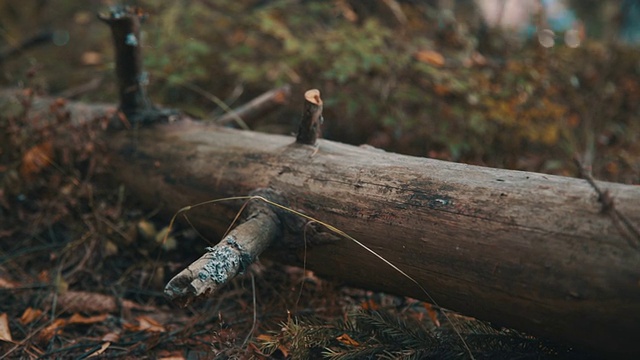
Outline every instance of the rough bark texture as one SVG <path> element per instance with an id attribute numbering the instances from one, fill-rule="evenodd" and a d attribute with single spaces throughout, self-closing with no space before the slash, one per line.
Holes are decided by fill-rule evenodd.
<path id="1" fill-rule="evenodd" d="M 273 188 L 285 194 L 291 207 L 344 230 L 418 280 L 441 305 L 479 318 L 539 335 L 565 340 L 604 351 L 640 353 L 637 334 L 640 329 L 640 251 L 609 215 L 603 213 L 593 188 L 584 180 L 525 172 L 494 169 L 392 154 L 371 148 L 350 146 L 321 140 L 316 154 L 314 148 L 294 143 L 291 137 L 260 134 L 185 122 L 139 131 L 135 152 L 131 152 L 132 141 L 126 133 L 112 137 L 114 174 L 127 184 L 129 191 L 153 206 L 162 206 L 168 216 L 181 207 L 208 199 L 247 194 L 258 188 Z M 349 240 L 332 238 L 316 226 L 316 232 L 308 233 L 307 267 L 322 275 L 343 280 L 354 285 L 425 299 L 425 294 L 408 280 Z M 597 182 L 615 198 L 616 208 L 629 216 L 633 223 L 640 224 L 640 187 Z M 237 203 L 189 214 L 192 221 L 202 231 L 225 228 L 231 214 L 239 207 Z M 303 255 L 302 230 L 301 226 L 280 243 L 281 251 L 274 250 L 273 256 L 288 263 L 300 263 Z"/>

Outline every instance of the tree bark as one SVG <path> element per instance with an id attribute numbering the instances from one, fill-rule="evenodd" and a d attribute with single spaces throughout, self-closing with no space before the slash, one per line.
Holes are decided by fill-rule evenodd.
<path id="1" fill-rule="evenodd" d="M 168 216 L 181 207 L 214 198 L 247 194 L 257 188 L 271 188 L 284 193 L 292 208 L 344 230 L 410 275 L 427 289 L 439 305 L 482 319 L 539 335 L 564 340 L 603 351 L 640 353 L 636 337 L 640 328 L 640 255 L 636 238 L 602 210 L 595 191 L 585 180 L 517 171 L 495 169 L 392 154 L 372 148 L 349 146 L 320 139 L 317 154 L 312 146 L 296 144 L 291 137 L 259 134 L 187 122 L 140 130 L 136 152 L 130 152 L 131 141 L 125 133 L 112 137 L 114 173 L 134 194 L 153 206 L 162 206 Z M 316 225 L 315 232 L 307 232 L 307 267 L 320 275 L 340 279 L 354 285 L 428 300 L 419 287 L 346 238 L 327 240 L 327 231 Z M 640 223 L 640 187 L 598 182 L 614 198 L 617 210 L 627 215 L 634 224 Z M 238 207 L 237 203 L 189 214 L 192 224 L 210 234 L 229 225 L 229 217 Z M 288 263 L 300 264 L 304 255 L 302 227 L 288 231 L 289 238 L 273 245 L 272 257 Z"/>
<path id="2" fill-rule="evenodd" d="M 608 354 L 640 355 L 640 256 L 637 234 L 625 227 L 599 201 L 595 189 L 585 180 L 526 172 L 495 169 L 394 154 L 369 147 L 356 147 L 320 139 L 316 147 L 296 143 L 294 138 L 235 130 L 186 120 L 139 129 L 134 137 L 127 131 L 106 133 L 114 177 L 126 185 L 129 192 L 153 208 L 161 208 L 166 217 L 174 214 L 181 207 L 216 198 L 249 194 L 256 189 L 269 188 L 283 195 L 289 207 L 341 229 L 381 255 L 420 283 L 440 305 L 485 320 L 552 339 L 563 340 Z M 418 286 L 350 240 L 337 236 L 320 225 L 292 216 L 282 220 L 283 237 L 277 237 L 269 251 L 270 256 L 282 262 L 300 265 L 305 255 L 307 267 L 322 276 L 339 279 L 356 286 L 429 300 Z M 189 214 L 190 221 L 209 238 L 221 237 L 243 201 L 231 201 L 194 209 Z M 640 222 L 640 187 L 597 181 L 598 187 L 609 194 L 615 208 L 637 227 Z M 74 102 L 67 106 L 74 120 Z"/>

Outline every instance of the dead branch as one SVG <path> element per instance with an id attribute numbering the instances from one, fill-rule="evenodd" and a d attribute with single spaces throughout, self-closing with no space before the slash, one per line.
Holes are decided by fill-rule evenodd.
<path id="1" fill-rule="evenodd" d="M 217 124 L 224 125 L 235 122 L 237 118 L 242 119 L 245 123 L 249 123 L 257 118 L 262 117 L 286 103 L 290 96 L 290 85 L 285 85 L 283 86 L 264 93 L 247 103 L 237 108 L 230 112 L 225 114 L 214 120 Z"/>
<path id="2" fill-rule="evenodd" d="M 275 212 L 266 203 L 250 202 L 247 206 L 245 219 L 216 245 L 207 249 L 205 254 L 169 281 L 165 288 L 165 294 L 171 299 L 184 307 L 196 298 L 211 294 L 242 272 L 281 234 L 280 221 Z M 269 198 L 277 197 L 272 191 L 264 190 L 257 190 L 252 195 L 259 195 Z"/>

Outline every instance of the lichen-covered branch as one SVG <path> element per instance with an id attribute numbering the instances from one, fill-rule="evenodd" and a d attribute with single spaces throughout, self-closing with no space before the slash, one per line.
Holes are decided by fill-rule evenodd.
<path id="1" fill-rule="evenodd" d="M 243 272 L 281 233 L 280 221 L 275 211 L 263 202 L 252 201 L 247 207 L 248 215 L 244 221 L 234 229 L 219 243 L 213 247 L 208 248 L 205 254 L 169 281 L 165 288 L 165 295 L 179 304 L 185 306 L 196 298 L 212 294 L 237 275 Z"/>

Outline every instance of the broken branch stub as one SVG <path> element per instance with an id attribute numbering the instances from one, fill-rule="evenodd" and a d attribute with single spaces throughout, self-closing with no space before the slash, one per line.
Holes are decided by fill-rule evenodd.
<path id="1" fill-rule="evenodd" d="M 316 89 L 305 91 L 305 101 L 303 114 L 297 135 L 296 142 L 300 144 L 315 145 L 318 137 L 320 136 L 320 128 L 323 122 L 322 112 L 323 108 L 323 103 L 320 97 L 320 91 Z"/>
<path id="2" fill-rule="evenodd" d="M 143 63 L 141 38 L 140 34 L 141 22 L 147 17 L 139 7 L 121 6 L 112 6 L 108 15 L 98 13 L 98 18 L 107 24 L 111 30 L 115 47 L 116 73 L 118 79 L 120 103 L 119 109 L 131 122 L 138 123 L 154 122 L 178 114 L 173 110 L 156 108 L 151 102 L 146 94 L 145 87 L 148 81 L 148 76 L 143 70 Z"/>
<path id="3" fill-rule="evenodd" d="M 103 14 L 99 14 L 98 18 L 106 23 L 110 27 L 114 41 L 116 57 L 116 72 L 119 85 L 120 105 L 120 109 L 128 116 L 132 115 L 141 109 L 146 109 L 152 107 L 146 95 L 144 87 L 146 80 L 143 72 L 140 31 L 141 20 L 145 17 L 139 9 L 125 6 L 112 6 L 108 15 Z"/>
<path id="4" fill-rule="evenodd" d="M 186 306 L 194 299 L 212 294 L 237 275 L 242 273 L 273 241 L 281 235 L 281 223 L 277 214 L 271 206 L 261 201 L 250 200 L 245 211 L 246 215 L 243 221 L 218 243 L 213 247 L 207 248 L 207 252 L 168 282 L 164 291 L 165 295 L 172 300 L 182 306 Z M 274 192 L 270 190 L 256 190 L 251 195 L 259 195 L 268 198 L 273 197 Z"/>

